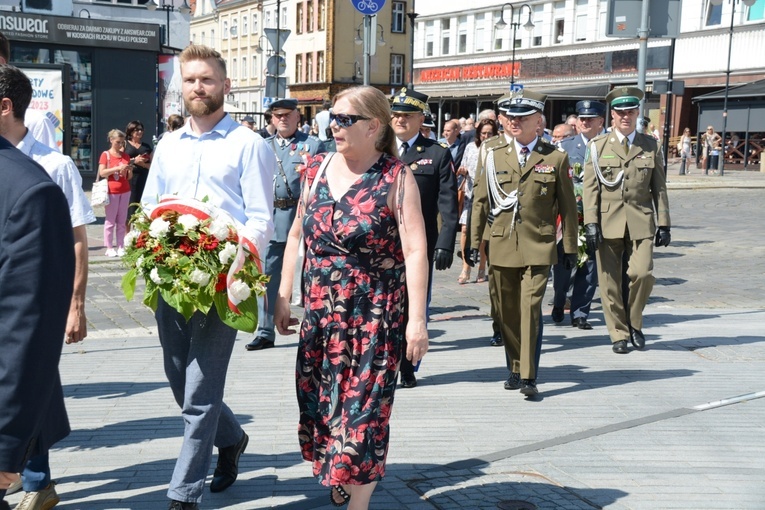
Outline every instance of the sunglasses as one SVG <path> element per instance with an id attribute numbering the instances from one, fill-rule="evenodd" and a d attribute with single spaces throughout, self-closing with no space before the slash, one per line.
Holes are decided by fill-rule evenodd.
<path id="1" fill-rule="evenodd" d="M 336 113 L 330 108 L 329 115 L 330 123 L 334 121 L 338 127 L 343 128 L 349 128 L 355 123 L 361 120 L 369 120 L 371 119 L 358 115 L 344 114 Z"/>

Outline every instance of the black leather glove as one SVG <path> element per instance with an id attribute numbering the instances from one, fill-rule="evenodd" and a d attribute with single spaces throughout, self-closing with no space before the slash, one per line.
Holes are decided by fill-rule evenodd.
<path id="1" fill-rule="evenodd" d="M 578 258 L 578 254 L 564 254 L 563 267 L 568 271 L 572 270 L 577 267 Z"/>
<path id="2" fill-rule="evenodd" d="M 464 260 L 471 267 L 475 267 L 479 262 L 480 257 L 480 253 L 478 249 L 471 249 L 469 253 Z"/>
<path id="3" fill-rule="evenodd" d="M 587 248 L 593 254 L 597 249 L 599 244 L 603 239 L 600 227 L 598 224 L 593 223 L 585 224 L 585 237 Z"/>
<path id="4" fill-rule="evenodd" d="M 436 249 L 434 254 L 435 266 L 435 270 L 443 270 L 448 269 L 452 265 L 453 259 L 453 253 L 449 251 L 442 249 Z"/>
<path id="5" fill-rule="evenodd" d="M 658 247 L 662 246 L 665 247 L 669 246 L 671 240 L 670 227 L 659 227 L 656 233 L 655 242 L 655 246 Z"/>

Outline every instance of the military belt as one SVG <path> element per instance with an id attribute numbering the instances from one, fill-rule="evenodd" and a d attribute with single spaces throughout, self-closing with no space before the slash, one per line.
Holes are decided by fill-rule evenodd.
<path id="1" fill-rule="evenodd" d="M 297 205 L 297 200 L 293 198 L 278 198 L 274 200 L 274 208 L 285 209 L 293 207 Z"/>

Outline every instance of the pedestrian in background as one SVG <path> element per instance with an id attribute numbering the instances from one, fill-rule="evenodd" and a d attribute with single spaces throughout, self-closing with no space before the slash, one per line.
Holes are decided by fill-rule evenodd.
<path id="1" fill-rule="evenodd" d="M 273 197 L 274 156 L 260 136 L 235 122 L 223 109 L 224 99 L 231 89 L 225 61 L 217 51 L 202 45 L 190 45 L 179 55 L 184 105 L 190 116 L 184 127 L 168 135 L 157 148 L 142 200 L 146 207 L 154 206 L 161 195 L 174 194 L 182 198 L 207 199 L 209 204 L 225 211 L 239 223 L 255 248 L 253 255 L 258 258 L 264 251 L 273 230 L 271 214 Z M 181 410 L 184 422 L 184 438 L 167 494 L 170 499 L 169 510 L 196 510 L 202 498 L 204 486 L 211 462 L 213 446 L 218 447 L 218 459 L 210 486 L 210 492 L 221 492 L 237 481 L 239 460 L 249 440 L 233 412 L 223 401 L 225 381 L 237 331 L 222 322 L 214 308 L 207 314 L 197 311 L 188 321 L 160 297 L 155 314 L 166 374 L 174 397 Z"/>
<path id="2" fill-rule="evenodd" d="M 416 364 L 428 350 L 426 322 L 427 270 L 427 244 L 418 190 L 411 170 L 395 157 L 396 145 L 390 124 L 390 106 L 387 98 L 375 87 L 352 87 L 336 95 L 330 116 L 338 151 L 333 155 L 322 154 L 309 160 L 299 211 L 289 234 L 282 277 L 276 305 L 275 322 L 281 334 L 292 334 L 289 304 L 295 258 L 302 235 L 306 242 L 305 287 L 305 316 L 301 324 L 297 366 L 297 389 L 300 412 L 299 439 L 303 458 L 313 464 L 313 473 L 323 485 L 331 487 L 330 500 L 336 507 L 349 503 L 349 510 L 366 510 L 377 482 L 384 477 L 389 438 L 389 425 L 399 363 L 403 357 Z"/>
<path id="3" fill-rule="evenodd" d="M 610 105 L 614 128 L 612 133 L 599 136 L 588 145 L 584 176 L 584 216 L 586 243 L 590 251 L 597 251 L 598 276 L 603 311 L 614 352 L 621 355 L 628 352 L 628 339 L 638 351 L 644 349 L 643 311 L 649 299 L 655 280 L 653 273 L 653 246 L 668 246 L 671 241 L 669 207 L 663 163 L 657 140 L 649 133 L 637 133 L 636 128 L 639 105 L 645 94 L 641 89 L 634 87 L 618 87 L 607 95 L 606 100 Z M 622 285 L 625 274 L 629 281 L 627 303 Z"/>
<path id="4" fill-rule="evenodd" d="M 684 130 L 678 145 L 678 152 L 681 159 L 681 167 L 680 174 L 691 174 L 690 170 L 687 166 L 687 162 L 692 154 L 692 138 L 690 128 L 686 127 Z"/>
<path id="5" fill-rule="evenodd" d="M 74 241 L 75 265 L 74 288 L 66 324 L 64 341 L 68 344 L 82 341 L 87 334 L 87 324 L 85 312 L 85 301 L 88 271 L 88 254 L 86 224 L 95 222 L 96 218 L 81 186 L 81 179 L 78 169 L 70 158 L 34 139 L 30 130 L 24 126 L 25 111 L 33 93 L 31 82 L 23 72 L 13 66 L 1 65 L 0 70 L 0 93 L 9 100 L 11 107 L 0 113 L 0 135 L 13 144 L 23 153 L 42 166 L 63 192 L 68 204 Z M 39 508 L 52 508 L 59 500 L 51 476 L 48 450 L 29 459 L 22 474 L 24 497 L 16 509 L 21 510 L 35 510 Z"/>
<path id="6" fill-rule="evenodd" d="M 701 165 L 703 170 L 709 170 L 709 165 L 713 151 L 719 151 L 722 139 L 722 137 L 716 132 L 711 124 L 707 129 L 705 133 L 701 135 L 702 156 Z M 712 168 L 712 173 L 716 173 L 716 168 Z"/>
<path id="7" fill-rule="evenodd" d="M 112 129 L 108 134 L 109 149 L 101 154 L 99 161 L 98 176 L 108 179 L 109 197 L 109 202 L 105 207 L 104 234 L 104 243 L 107 257 L 120 257 L 124 255 L 124 240 L 131 194 L 130 181 L 132 177 L 132 166 L 130 162 L 131 158 L 125 151 L 125 133 L 117 129 Z"/>
<path id="8" fill-rule="evenodd" d="M 151 163 L 151 159 L 153 148 L 149 143 L 143 141 L 143 137 L 145 130 L 143 125 L 139 120 L 134 120 L 127 124 L 125 133 L 127 142 L 125 146 L 125 153 L 129 156 L 132 169 L 133 176 L 130 183 L 131 192 L 130 197 L 130 204 L 137 204 L 140 200 L 145 186 Z M 127 215 L 128 221 L 136 211 L 137 205 L 129 205 Z"/>
<path id="9" fill-rule="evenodd" d="M 10 508 L 4 499 L 7 488 L 16 483 L 29 458 L 45 455 L 52 446 L 70 433 L 59 371 L 59 364 L 73 292 L 75 273 L 74 241 L 68 206 L 63 192 L 43 169 L 4 138 L 0 137 L 0 221 L 0 311 L 0 348 L 2 355 L 0 366 L 0 488 L 0 509 Z M 2 90 L 3 110 L 16 99 L 18 120 L 23 121 L 24 100 L 19 100 L 18 91 Z M 46 508 L 52 508 L 59 501 L 52 489 Z"/>

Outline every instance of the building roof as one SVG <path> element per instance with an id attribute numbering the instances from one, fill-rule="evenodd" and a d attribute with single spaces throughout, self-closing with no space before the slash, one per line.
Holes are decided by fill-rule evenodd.
<path id="1" fill-rule="evenodd" d="M 761 98 L 765 98 L 765 80 L 761 80 L 729 88 L 727 96 L 729 99 L 736 98 L 745 98 L 750 99 Z M 725 98 L 725 88 L 720 89 L 720 90 L 694 97 L 691 101 L 698 102 L 710 100 L 719 100 Z"/>

